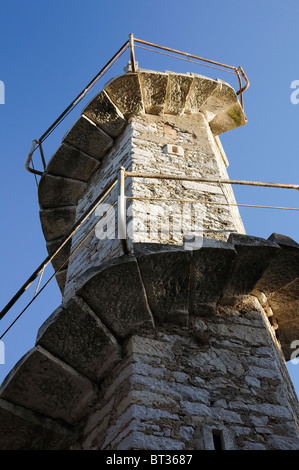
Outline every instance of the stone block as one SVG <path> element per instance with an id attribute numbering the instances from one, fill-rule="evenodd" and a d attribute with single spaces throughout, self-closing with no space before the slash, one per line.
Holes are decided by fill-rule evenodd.
<path id="1" fill-rule="evenodd" d="M 0 397 L 10 402 L 51 418 L 61 420 L 69 424 L 74 425 L 89 412 L 89 407 L 93 405 L 96 398 L 96 389 L 90 381 L 79 375 L 76 371 L 48 352 L 39 346 L 35 346 L 21 359 L 6 378 L 0 389 Z"/>
<path id="2" fill-rule="evenodd" d="M 128 355 L 134 354 L 143 355 L 147 355 L 150 357 L 169 358 L 173 358 L 173 354 L 170 343 L 163 341 L 159 341 L 154 339 L 143 337 L 137 335 L 133 335 L 128 342 L 126 350 Z"/>
<path id="3" fill-rule="evenodd" d="M 73 435 L 71 431 L 57 422 L 49 418 L 44 417 L 29 410 L 13 404 L 3 399 L 0 399 L 0 450 L 63 450 L 68 448 L 72 441 Z"/>
<path id="4" fill-rule="evenodd" d="M 36 344 L 41 346 L 73 368 L 82 375 L 95 382 L 99 382 L 107 373 L 115 367 L 121 356 L 121 350 L 116 340 L 84 301 L 77 297 L 73 297 L 68 301 L 63 303 L 46 321 L 39 330 L 37 337 Z"/>
<path id="5" fill-rule="evenodd" d="M 216 115 L 209 123 L 211 130 L 214 135 L 219 135 L 224 133 L 235 128 L 245 125 L 247 121 L 243 110 L 241 105 L 238 100 L 237 102 L 223 112 Z"/>
<path id="6" fill-rule="evenodd" d="M 193 77 L 189 75 L 177 74 L 169 73 L 168 85 L 165 105 L 164 114 L 179 115 L 183 114 L 187 98 L 193 79 Z"/>
<path id="7" fill-rule="evenodd" d="M 283 235 L 277 234 L 272 234 L 268 240 L 278 244 L 280 248 L 279 252 L 276 257 L 272 259 L 262 277 L 257 284 L 256 288 L 267 296 L 269 296 L 280 289 L 286 286 L 293 281 L 299 276 L 299 245 L 292 239 Z"/>
<path id="8" fill-rule="evenodd" d="M 47 209 L 59 207 L 72 206 L 77 204 L 78 200 L 86 188 L 86 183 L 81 181 L 58 176 L 54 176 L 46 173 L 41 177 L 38 188 L 38 197 L 41 210 L 42 209 Z"/>
<path id="9" fill-rule="evenodd" d="M 102 130 L 92 121 L 85 116 L 81 116 L 71 128 L 67 133 L 63 139 L 63 143 L 65 143 L 78 149 L 92 157 L 98 160 L 101 160 L 107 151 L 112 147 L 113 143 L 113 139 L 109 136 Z"/>
<path id="10" fill-rule="evenodd" d="M 139 72 L 139 77 L 141 85 L 145 112 L 149 114 L 159 115 L 163 114 L 166 97 L 167 88 L 168 82 L 168 74 L 164 73 L 152 72 Z"/>
<path id="11" fill-rule="evenodd" d="M 215 90 L 219 86 L 219 82 L 216 81 L 203 76 L 199 76 L 192 73 L 193 81 L 188 94 L 184 110 L 185 114 L 196 114 L 200 112 L 202 107 L 205 103 L 209 97 Z"/>
<path id="12" fill-rule="evenodd" d="M 210 240 L 205 237 L 204 243 L 202 248 L 193 251 L 191 263 L 190 292 L 190 313 L 197 315 L 202 315 L 212 313 L 223 291 L 224 286 L 229 277 L 232 264 L 236 257 L 236 252 L 231 244 L 215 240 Z"/>
<path id="13" fill-rule="evenodd" d="M 188 320 L 189 310 L 189 292 L 190 266 L 191 252 L 175 250 L 173 251 L 162 251 L 144 255 L 144 256 L 136 254 L 137 259 L 150 308 L 155 318 L 158 322 L 172 322 L 180 324 L 186 324 Z"/>
<path id="14" fill-rule="evenodd" d="M 258 282 L 267 268 L 272 258 L 276 256 L 280 250 L 279 245 L 274 242 L 260 238 L 246 235 L 235 234 L 231 234 L 227 243 L 231 243 L 237 253 L 237 256 L 233 263 L 230 276 L 224 288 L 220 303 L 233 305 L 237 299 L 252 292 Z"/>
<path id="15" fill-rule="evenodd" d="M 92 99 L 87 105 L 81 113 L 86 116 L 103 130 L 107 134 L 113 138 L 117 137 L 121 132 L 126 124 L 126 121 L 123 115 L 111 100 L 107 94 L 105 90 L 103 90 Z"/>
<path id="16" fill-rule="evenodd" d="M 153 318 L 149 308 L 145 292 L 140 275 L 136 259 L 130 256 L 128 257 L 120 258 L 101 266 L 93 268 L 87 271 L 81 279 L 81 286 L 77 292 L 99 317 L 106 326 L 118 337 L 123 338 L 133 333 L 136 329 L 144 327 L 149 328 L 153 327 Z"/>
<path id="17" fill-rule="evenodd" d="M 58 176 L 75 179 L 87 182 L 92 174 L 96 171 L 99 166 L 99 161 L 72 146 L 62 143 L 50 160 L 46 168 L 47 173 Z"/>
<path id="18" fill-rule="evenodd" d="M 136 115 L 144 113 L 144 109 L 142 93 L 140 84 L 139 79 L 139 74 L 133 73 L 129 73 L 117 77 L 109 82 L 109 83 L 105 88 L 105 90 L 111 100 L 120 111 L 121 111 L 125 118 L 127 118 L 133 115 Z"/>
<path id="19" fill-rule="evenodd" d="M 217 115 L 228 109 L 232 106 L 235 105 L 238 100 L 237 96 L 234 89 L 227 83 L 221 80 L 217 79 L 218 85 L 212 93 L 208 98 L 205 103 L 200 110 L 207 116 L 209 122 L 213 119 L 215 115 Z"/>
<path id="20" fill-rule="evenodd" d="M 43 233 L 47 242 L 53 241 L 55 239 L 60 238 L 64 238 L 66 235 L 72 228 L 75 222 L 76 212 L 76 206 L 71 206 L 69 207 L 65 207 L 54 209 L 48 209 L 40 211 L 40 217 Z"/>

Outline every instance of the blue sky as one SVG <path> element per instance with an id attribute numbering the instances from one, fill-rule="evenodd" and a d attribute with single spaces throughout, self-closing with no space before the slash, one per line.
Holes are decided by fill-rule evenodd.
<path id="1" fill-rule="evenodd" d="M 5 85 L 5 104 L 0 105 L 1 207 L 0 255 L 1 259 L 1 310 L 47 255 L 45 243 L 40 225 L 36 183 L 33 176 L 26 171 L 24 166 L 32 140 L 39 137 L 125 42 L 131 32 L 138 38 L 184 51 L 232 65 L 243 67 L 250 80 L 250 86 L 244 96 L 247 125 L 223 136 L 221 140 L 230 163 L 229 174 L 230 178 L 299 184 L 298 136 L 299 106 L 291 103 L 291 82 L 299 79 L 298 32 L 299 1 L 253 0 L 244 4 L 233 0 L 208 2 L 197 0 L 124 1 L 68 0 L 0 0 L 0 79 Z M 0 383 L 19 358 L 34 345 L 37 329 L 60 304 L 60 293 L 54 280 L 3 338 L 5 345 L 5 365 L 0 364 Z M 299 242 L 298 212 L 246 208 L 240 210 L 247 234 L 268 238 L 273 232 L 284 233 Z M 238 203 L 299 207 L 299 195 L 296 191 L 239 187 L 234 189 Z M 237 83 L 232 76 L 184 62 L 178 63 L 157 55 L 136 50 L 139 67 L 160 70 L 191 71 L 226 80 L 237 88 Z M 75 112 L 47 142 L 44 148 L 47 162 L 66 131 L 77 118 Z M 35 288 L 34 284 L 1 322 L 0 335 L 31 299 Z M 81 105 L 78 112 L 112 75 L 120 73 L 129 59 L 128 54 Z M 289 368 L 298 394 L 299 386 L 299 365 Z M 51 269 L 46 270 L 45 281 L 52 273 Z"/>

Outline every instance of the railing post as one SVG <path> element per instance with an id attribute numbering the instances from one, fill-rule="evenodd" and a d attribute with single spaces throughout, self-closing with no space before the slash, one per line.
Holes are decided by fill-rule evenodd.
<path id="1" fill-rule="evenodd" d="M 38 144 L 38 142 L 37 140 L 33 140 L 32 145 L 29 152 L 25 165 L 26 170 L 34 174 L 36 174 L 42 176 L 43 174 L 43 172 L 36 170 L 30 167 L 30 165 L 32 158 L 34 152 L 36 148 L 36 144 Z"/>
<path id="2" fill-rule="evenodd" d="M 127 236 L 126 221 L 126 208 L 125 185 L 125 168 L 121 167 L 118 173 L 118 189 L 119 193 L 118 198 L 118 237 L 121 241 L 123 252 L 127 255 L 130 251 L 128 244 Z"/>
<path id="3" fill-rule="evenodd" d="M 131 32 L 129 36 L 130 44 L 130 55 L 132 71 L 134 73 L 136 73 L 136 64 L 135 60 L 134 45 L 134 38 L 132 33 Z"/>

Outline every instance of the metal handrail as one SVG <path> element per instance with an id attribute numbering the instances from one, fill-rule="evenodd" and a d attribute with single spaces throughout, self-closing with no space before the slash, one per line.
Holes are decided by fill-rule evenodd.
<path id="1" fill-rule="evenodd" d="M 33 140 L 25 165 L 26 170 L 33 174 L 41 176 L 43 172 L 30 167 L 34 152 L 39 148 L 44 169 L 45 171 L 46 165 L 42 148 L 42 143 L 56 128 L 63 120 L 86 95 L 106 72 L 120 57 L 129 47 L 130 49 L 130 57 L 132 70 L 133 74 L 138 72 L 135 56 L 134 47 L 135 43 L 143 44 L 158 49 L 157 53 L 163 50 L 182 56 L 195 59 L 206 63 L 206 64 L 213 64 L 226 70 L 233 71 L 237 76 L 239 83 L 239 89 L 236 93 L 240 96 L 240 101 L 242 108 L 244 107 L 243 100 L 243 93 L 249 86 L 249 81 L 244 71 L 241 66 L 237 67 L 228 65 L 220 62 L 208 59 L 164 46 L 158 45 L 150 42 L 135 38 L 131 32 L 129 38 L 117 52 L 89 83 L 60 115 L 38 140 Z M 243 87 L 241 76 L 246 83 Z"/>
<path id="2" fill-rule="evenodd" d="M 241 66 L 237 67 L 226 64 L 216 61 L 191 54 L 167 47 L 159 45 L 142 40 L 135 38 L 133 41 L 133 36 L 134 35 L 130 34 L 131 43 L 134 44 L 134 41 L 138 43 L 144 44 L 152 47 L 170 52 L 190 58 L 192 58 L 204 62 L 211 64 L 216 65 L 225 69 L 229 69 L 234 71 L 238 78 L 239 82 L 240 88 L 237 92 L 237 95 L 240 95 L 240 101 L 243 108 L 243 92 L 249 87 L 250 83 L 242 67 Z M 242 88 L 242 83 L 240 73 L 246 84 Z M 134 63 L 134 68 L 136 71 L 136 67 Z"/>
<path id="3" fill-rule="evenodd" d="M 291 184 L 286 184 L 266 182 L 262 182 L 243 180 L 237 180 L 214 178 L 207 178 L 190 176 L 182 175 L 173 175 L 166 173 L 158 173 L 136 172 L 131 172 L 125 171 L 125 176 L 128 177 L 149 178 L 152 179 L 166 179 L 198 182 L 216 184 L 227 184 L 244 185 L 251 186 L 268 187 L 284 189 L 294 189 L 299 191 L 299 185 Z"/>

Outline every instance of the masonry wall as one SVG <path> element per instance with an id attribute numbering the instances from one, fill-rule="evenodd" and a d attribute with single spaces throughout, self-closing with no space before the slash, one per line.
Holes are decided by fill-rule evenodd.
<path id="1" fill-rule="evenodd" d="M 220 435 L 224 449 L 281 449 L 299 449 L 297 422 L 298 416 L 296 408 L 297 400 L 273 330 L 264 311 L 255 297 L 249 295 L 235 309 L 224 307 L 218 308 L 216 314 L 206 317 L 192 317 L 188 327 L 179 328 L 168 324 L 151 333 L 141 331 L 130 338 L 124 346 L 126 354 L 121 364 L 106 377 L 102 384 L 102 393 L 95 408 L 79 432 L 77 442 L 71 449 L 127 450 L 131 449 L 178 450 L 214 449 L 214 434 Z"/>
<path id="2" fill-rule="evenodd" d="M 78 203 L 76 216 L 77 220 L 101 192 L 108 182 L 115 178 L 120 167 L 124 166 L 127 171 L 131 171 L 210 178 L 228 178 L 226 168 L 226 159 L 219 140 L 214 138 L 203 114 L 199 113 L 196 118 L 190 117 L 144 115 L 132 118 L 125 131 L 118 139 L 112 150 L 105 156 L 100 168 L 89 183 L 89 187 Z M 135 178 L 126 178 L 126 196 L 141 198 L 127 201 L 127 224 L 129 243 L 153 243 L 187 245 L 193 248 L 195 241 L 200 248 L 202 236 L 224 240 L 233 232 L 244 233 L 244 228 L 237 208 L 226 204 L 236 203 L 231 186 L 223 184 L 212 184 L 187 181 Z M 122 254 L 122 249 L 117 234 L 117 206 L 114 206 L 94 230 L 82 244 L 70 261 L 67 276 L 65 294 L 69 293 L 85 270 L 102 263 Z M 117 185 L 110 194 L 75 234 L 72 240 L 72 250 L 80 243 L 98 221 L 105 210 L 118 200 Z M 161 202 L 155 198 L 172 199 Z M 172 151 L 173 147 L 177 147 L 177 153 Z"/>

